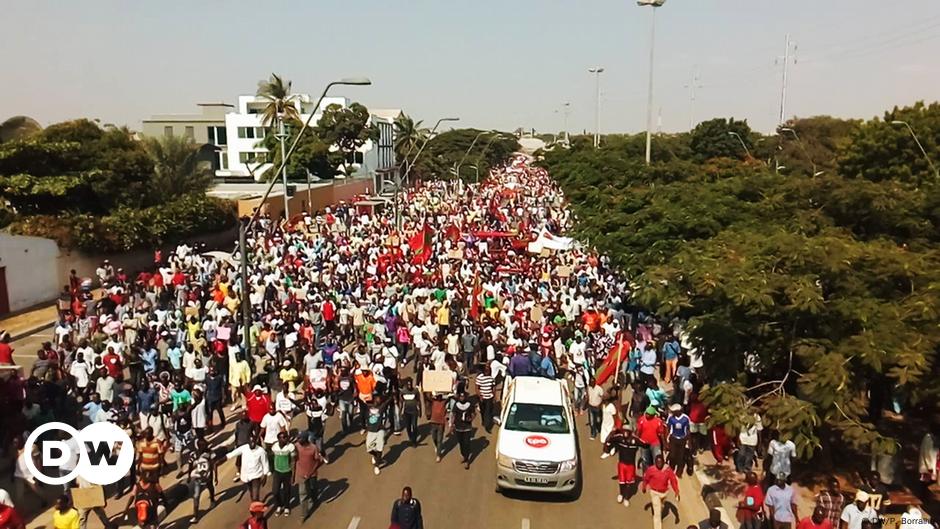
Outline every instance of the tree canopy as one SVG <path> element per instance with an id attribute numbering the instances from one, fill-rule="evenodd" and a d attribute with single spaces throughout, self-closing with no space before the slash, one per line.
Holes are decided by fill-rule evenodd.
<path id="1" fill-rule="evenodd" d="M 519 145 L 514 136 L 504 133 L 488 133 L 475 129 L 454 129 L 436 135 L 429 140 L 424 150 L 416 161 L 411 176 L 425 179 L 452 178 L 451 169 L 462 160 L 464 165 L 461 169 L 461 177 L 471 181 L 475 176 L 475 172 L 467 167 L 471 165 L 477 165 L 481 176 L 487 174 L 489 168 L 503 162 L 519 149 Z M 474 139 L 482 132 L 484 133 L 474 144 Z"/>
<path id="2" fill-rule="evenodd" d="M 22 138 L 0 144 L 0 198 L 8 208 L 0 216 L 14 233 L 55 238 L 63 245 L 98 251 L 121 250 L 230 226 L 235 221 L 232 207 L 204 196 L 212 177 L 211 172 L 196 160 L 197 148 L 192 142 L 180 138 L 139 141 L 125 128 L 101 127 L 91 121 L 82 119 L 55 124 Z"/>
<path id="3" fill-rule="evenodd" d="M 897 444 L 885 434 L 880 414 L 890 396 L 912 409 L 935 409 L 940 390 L 937 353 L 940 342 L 940 224 L 938 186 L 904 141 L 917 148 L 906 129 L 886 127 L 880 119 L 859 124 L 821 116 L 791 123 L 825 172 L 815 177 L 807 170 L 806 152 L 789 144 L 780 154 L 789 171 L 776 173 L 759 160 L 742 161 L 739 141 L 726 133 L 734 127 L 745 142 L 761 139 L 739 121 L 718 119 L 702 123 L 690 136 L 690 154 L 646 166 L 630 141 L 607 141 L 602 148 L 576 147 L 545 152 L 543 163 L 562 186 L 579 221 L 576 230 L 620 267 L 635 285 L 632 301 L 664 317 L 685 320 L 692 344 L 704 351 L 709 388 L 703 393 L 712 413 L 712 422 L 736 432 L 753 419 L 748 409 L 761 413 L 767 425 L 795 443 L 804 456 L 837 437 L 861 452 L 894 452 Z M 888 113 L 910 119 L 932 157 L 938 155 L 940 106 L 917 106 Z M 802 165 L 789 163 L 802 156 Z"/>

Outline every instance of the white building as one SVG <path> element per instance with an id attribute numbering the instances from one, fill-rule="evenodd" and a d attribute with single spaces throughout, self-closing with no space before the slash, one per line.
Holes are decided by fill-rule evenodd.
<path id="1" fill-rule="evenodd" d="M 226 152 L 227 164 L 215 172 L 218 177 L 252 177 L 256 180 L 261 180 L 264 173 L 274 169 L 268 151 L 261 143 L 268 131 L 262 124 L 262 113 L 268 101 L 258 96 L 244 95 L 239 97 L 235 110 L 224 115 L 227 140 Z M 374 142 L 369 140 L 346 160 L 352 174 L 344 176 L 375 176 L 376 172 L 394 167 L 394 119 L 401 114 L 401 110 L 382 110 L 371 113 L 370 119 L 379 131 L 379 139 Z M 323 109 L 335 104 L 345 108 L 350 104 L 346 97 L 325 97 L 318 109 L 313 109 L 314 101 L 306 94 L 301 94 L 293 101 L 302 121 L 306 121 L 314 111 L 311 126 L 315 125 L 322 116 Z M 338 167 L 340 171 L 346 168 Z M 345 177 L 340 173 L 339 178 Z"/>

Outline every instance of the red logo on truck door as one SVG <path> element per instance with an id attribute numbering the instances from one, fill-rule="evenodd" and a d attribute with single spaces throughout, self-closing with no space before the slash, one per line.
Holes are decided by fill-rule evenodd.
<path id="1" fill-rule="evenodd" d="M 549 439 L 543 436 L 539 435 L 531 435 L 524 439 L 526 444 L 531 447 L 536 448 L 543 448 L 549 446 Z"/>

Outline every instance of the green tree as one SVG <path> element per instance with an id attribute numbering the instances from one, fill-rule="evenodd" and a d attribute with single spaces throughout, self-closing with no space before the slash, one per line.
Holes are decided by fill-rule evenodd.
<path id="1" fill-rule="evenodd" d="M 407 169 L 406 165 L 410 159 L 419 149 L 421 144 L 428 139 L 429 134 L 429 130 L 421 126 L 423 122 L 419 121 L 415 122 L 410 116 L 403 114 L 395 119 L 394 126 L 395 144 L 394 146 L 396 158 L 399 162 L 403 172 Z"/>
<path id="2" fill-rule="evenodd" d="M 305 180 L 308 174 L 321 179 L 331 179 L 337 174 L 337 169 L 343 162 L 341 153 L 331 149 L 330 145 L 326 143 L 312 130 L 307 130 L 300 140 L 286 167 L 289 179 L 296 180 Z M 279 141 L 270 134 L 262 140 L 262 145 L 272 154 L 271 161 L 273 168 L 280 167 L 281 161 L 280 151 L 277 147 Z M 299 121 L 288 123 L 287 129 L 288 135 L 287 144 L 292 145 L 304 124 Z M 268 172 L 264 175 L 270 178 L 273 174 L 273 170 Z"/>
<path id="3" fill-rule="evenodd" d="M 720 118 L 716 118 L 699 123 L 692 131 L 689 145 L 693 154 L 700 160 L 723 157 L 739 159 L 746 159 L 746 152 L 741 144 L 742 140 L 749 150 L 753 148 L 750 128 L 745 120 L 740 120 Z"/>
<path id="4" fill-rule="evenodd" d="M 780 142 L 778 157 L 781 164 L 787 167 L 788 174 L 799 173 L 808 175 L 817 172 L 832 173 L 837 170 L 839 153 L 846 148 L 851 140 L 851 136 L 858 128 L 861 121 L 841 119 L 829 116 L 814 116 L 814 117 L 794 119 L 789 121 L 777 131 Z"/>
<path id="5" fill-rule="evenodd" d="M 152 196 L 148 187 L 154 173 L 152 161 L 140 142 L 136 141 L 126 128 L 103 129 L 89 120 L 75 120 L 52 125 L 27 139 L 0 144 L 0 187 L 2 194 L 21 213 L 53 212 L 66 210 L 105 213 L 118 206 L 141 207 L 149 204 Z"/>
<path id="6" fill-rule="evenodd" d="M 334 104 L 327 107 L 324 111 L 315 128 L 315 133 L 325 144 L 335 146 L 343 157 L 343 172 L 348 175 L 354 163 L 354 155 L 368 140 L 378 140 L 378 130 L 371 124 L 369 110 L 359 103 L 353 103 L 347 107 Z"/>
<path id="7" fill-rule="evenodd" d="M 0 143 L 24 139 L 42 130 L 42 127 L 33 119 L 26 116 L 14 116 L 0 124 Z"/>
<path id="8" fill-rule="evenodd" d="M 810 456 L 834 441 L 863 453 L 892 452 L 896 447 L 880 417 L 888 397 L 898 398 L 915 413 L 931 414 L 937 410 L 940 334 L 940 201 L 937 184 L 906 182 L 904 176 L 916 173 L 916 161 L 899 156 L 898 178 L 864 178 L 834 171 L 815 178 L 803 171 L 777 175 L 763 165 L 718 157 L 699 164 L 677 159 L 645 166 L 629 148 L 571 148 L 545 152 L 543 163 L 562 187 L 578 220 L 576 233 L 611 258 L 636 286 L 631 303 L 685 321 L 691 343 L 704 353 L 709 388 L 703 393 L 712 413 L 711 424 L 723 424 L 734 432 L 747 425 L 753 411 L 762 414 L 766 425 L 795 441 L 802 456 Z M 692 134 L 692 151 L 705 158 L 726 153 L 703 138 L 717 139 L 729 123 L 719 120 Z M 859 163 L 858 175 L 881 169 L 878 158 Z M 827 138 L 819 143 L 840 146 L 840 138 Z M 863 124 L 860 130 L 878 127 L 877 121 Z M 850 137 L 873 142 L 861 132 Z M 843 147 L 859 156 L 858 145 Z"/>
<path id="9" fill-rule="evenodd" d="M 842 151 L 839 161 L 839 171 L 847 177 L 860 178 L 876 181 L 895 180 L 915 183 L 935 180 L 935 175 L 906 126 L 892 124 L 893 121 L 905 121 L 911 126 L 930 158 L 936 163 L 940 162 L 940 103 L 935 102 L 928 105 L 918 101 L 913 107 L 895 108 L 885 113 L 883 119 L 874 119 L 864 123 L 851 134 L 851 140 Z"/>
<path id="10" fill-rule="evenodd" d="M 463 159 L 465 164 L 476 164 L 481 175 L 485 175 L 491 167 L 505 161 L 520 148 L 515 138 L 508 134 L 500 133 L 495 135 L 485 134 L 474 144 L 473 140 L 482 131 L 475 129 L 455 129 L 438 134 L 430 139 L 425 149 L 416 162 L 412 173 L 413 177 L 426 179 L 441 178 L 452 178 L 451 169 Z M 474 174 L 471 170 L 462 171 L 462 178 L 472 179 Z M 474 146 L 464 159 L 464 157 L 471 145 Z"/>
<path id="11" fill-rule="evenodd" d="M 191 138 L 176 136 L 157 138 L 145 138 L 144 145 L 154 162 L 154 174 L 151 187 L 152 192 L 156 194 L 156 202 L 162 202 L 181 195 L 205 192 L 213 180 L 213 172 L 209 163 L 199 160 L 199 148 Z"/>

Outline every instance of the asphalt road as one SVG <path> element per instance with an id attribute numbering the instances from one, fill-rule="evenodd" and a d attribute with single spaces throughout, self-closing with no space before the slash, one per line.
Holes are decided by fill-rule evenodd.
<path id="1" fill-rule="evenodd" d="M 436 464 L 430 439 L 423 439 L 416 449 L 407 444 L 405 436 L 390 436 L 386 449 L 386 466 L 378 477 L 373 474 L 370 459 L 364 448 L 364 435 L 354 432 L 344 437 L 336 433 L 336 417 L 327 423 L 327 455 L 331 462 L 321 470 L 321 505 L 305 523 L 300 508 L 295 507 L 289 517 L 271 517 L 270 527 L 285 528 L 308 526 L 344 529 L 383 529 L 388 526 L 391 504 L 405 485 L 410 485 L 423 505 L 426 527 L 457 529 L 506 528 L 537 529 L 595 527 L 652 527 L 647 497 L 637 494 L 629 507 L 616 503 L 615 458 L 600 459 L 600 442 L 588 440 L 583 419 L 578 422 L 584 486 L 580 497 L 572 502 L 551 495 L 522 493 L 499 494 L 494 491 L 495 470 L 494 438 L 477 428 L 473 445 L 476 455 L 469 470 L 463 469 L 455 443 L 448 445 L 449 450 L 441 462 Z M 204 514 L 195 526 L 208 529 L 234 528 L 247 517 L 248 497 L 242 495 L 242 484 L 233 482 L 234 462 L 224 462 L 219 469 L 219 505 Z M 695 478 L 681 478 L 682 501 L 678 503 L 679 523 L 671 513 L 664 521 L 664 529 L 682 528 L 706 518 L 706 508 L 700 499 Z M 188 526 L 193 507 L 188 499 L 169 513 L 162 527 L 181 529 Z M 51 510 L 37 516 L 27 527 L 33 528 L 51 527 Z M 120 514 L 127 501 L 127 497 L 110 501 L 107 511 L 112 518 Z M 230 427 L 213 440 L 213 445 L 220 447 L 230 445 Z M 161 481 L 166 490 L 178 482 L 173 471 Z M 91 515 L 89 527 L 102 527 L 96 517 Z M 208 495 L 202 497 L 202 509 L 208 508 Z M 305 419 L 296 417 L 294 427 L 300 426 Z"/>
<path id="2" fill-rule="evenodd" d="M 469 471 L 462 467 L 455 440 L 450 441 L 444 460 L 436 464 L 426 424 L 420 427 L 421 439 L 418 447 L 411 447 L 406 436 L 390 436 L 386 444 L 386 465 L 379 476 L 373 475 L 371 461 L 364 447 L 365 436 L 357 431 L 343 437 L 338 431 L 338 417 L 331 417 L 326 424 L 326 454 L 331 462 L 320 471 L 322 503 L 305 523 L 299 507 L 294 508 L 289 517 L 271 517 L 269 524 L 277 529 L 310 526 L 343 529 L 383 529 L 388 527 L 390 507 L 405 485 L 411 486 L 423 506 L 426 528 L 470 529 L 489 528 L 543 529 L 593 527 L 652 527 L 648 496 L 637 494 L 628 508 L 617 503 L 616 458 L 600 459 L 600 442 L 588 440 L 586 417 L 579 417 L 577 423 L 580 445 L 583 487 L 579 498 L 572 501 L 547 494 L 495 492 L 495 432 L 488 436 L 481 427 L 475 431 L 473 445 L 475 456 Z M 219 506 L 204 513 L 195 527 L 210 529 L 234 528 L 246 518 L 249 501 L 240 483 L 233 482 L 234 462 L 223 462 L 219 469 Z M 707 518 L 707 510 L 700 498 L 699 484 L 691 476 L 679 479 L 682 499 L 677 505 L 679 521 L 670 513 L 663 522 L 664 529 L 684 528 Z M 14 342 L 16 361 L 28 369 L 41 343 L 52 339 L 52 329 L 46 329 Z M 189 526 L 193 506 L 188 499 L 168 513 L 163 526 L 179 529 Z M 210 439 L 216 449 L 231 446 L 231 431 L 234 418 L 230 418 L 228 428 Z M 38 515 L 27 525 L 31 528 L 51 528 L 51 510 Z M 112 519 L 122 513 L 127 497 L 110 501 L 107 510 Z M 164 490 L 179 482 L 174 470 L 161 480 Z M 305 426 L 305 418 L 297 416 L 292 424 L 295 428 Z M 101 528 L 100 522 L 92 514 L 88 527 Z M 208 509 L 208 496 L 203 494 L 202 510 Z M 48 499 L 54 498 L 56 490 L 49 490 Z M 269 481 L 264 488 L 271 491 Z"/>

